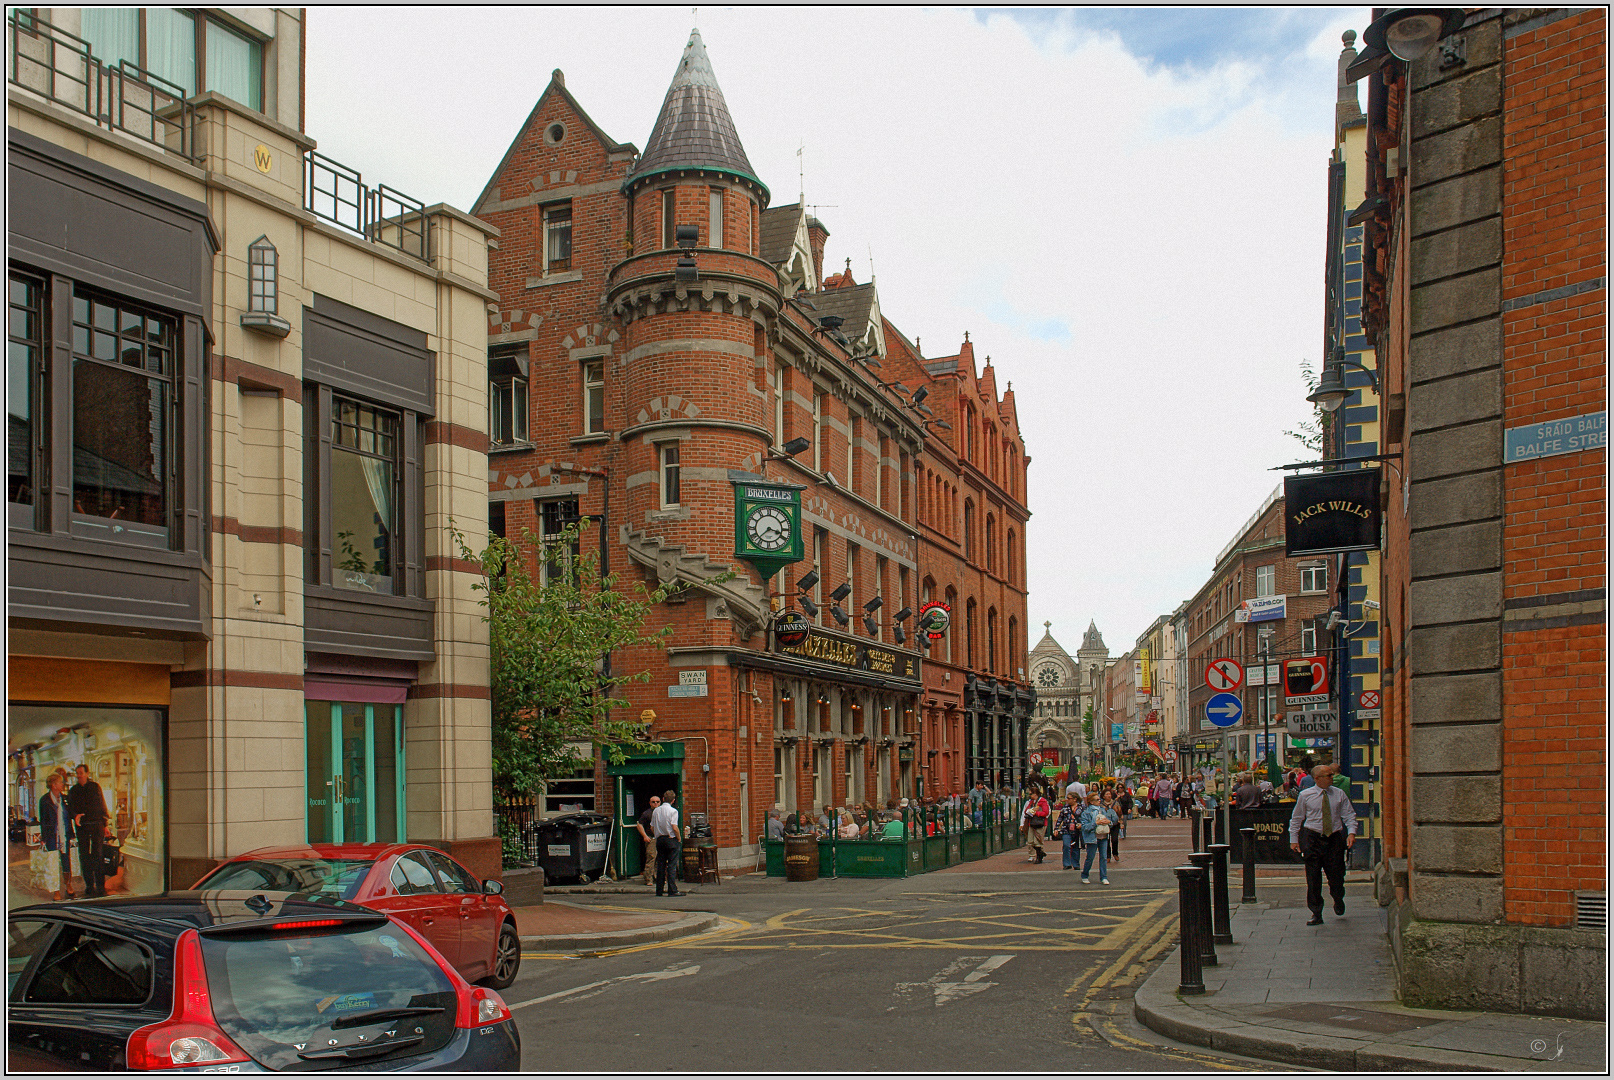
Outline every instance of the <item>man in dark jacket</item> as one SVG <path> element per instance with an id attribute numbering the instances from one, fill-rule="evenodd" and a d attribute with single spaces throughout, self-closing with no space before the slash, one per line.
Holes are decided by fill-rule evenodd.
<path id="1" fill-rule="evenodd" d="M 103 854 L 103 842 L 109 816 L 103 793 L 98 783 L 91 779 L 87 765 L 79 764 L 75 771 L 77 783 L 68 794 L 68 813 L 76 831 L 86 897 L 105 896 Z"/>

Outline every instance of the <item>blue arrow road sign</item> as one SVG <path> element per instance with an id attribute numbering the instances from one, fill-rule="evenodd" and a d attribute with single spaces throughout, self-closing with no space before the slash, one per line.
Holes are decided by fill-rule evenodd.
<path id="1" fill-rule="evenodd" d="M 1228 693 L 1219 693 L 1212 696 L 1207 702 L 1205 708 L 1207 717 L 1212 724 L 1219 727 L 1230 727 L 1236 725 L 1242 717 L 1243 709 L 1241 700 L 1235 695 Z"/>

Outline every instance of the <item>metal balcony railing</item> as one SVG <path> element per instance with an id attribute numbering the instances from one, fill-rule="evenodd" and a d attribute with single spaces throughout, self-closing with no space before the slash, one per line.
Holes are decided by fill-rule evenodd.
<path id="1" fill-rule="evenodd" d="M 429 260 L 428 229 L 423 204 L 384 185 L 369 186 L 365 184 L 360 173 L 310 149 L 304 156 L 304 208 L 317 217 L 370 240 L 423 260 Z"/>
<path id="2" fill-rule="evenodd" d="M 89 42 L 54 26 L 25 9 L 17 9 L 6 19 L 9 36 L 9 82 L 90 118 L 97 125 L 129 134 L 192 161 L 194 114 L 182 88 L 125 60 L 112 67 L 93 55 Z"/>

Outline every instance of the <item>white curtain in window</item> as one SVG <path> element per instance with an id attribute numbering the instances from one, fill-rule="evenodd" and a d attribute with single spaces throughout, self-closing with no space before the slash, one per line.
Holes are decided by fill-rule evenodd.
<path id="1" fill-rule="evenodd" d="M 192 16 L 172 9 L 148 8 L 147 13 L 147 70 L 162 78 L 183 88 L 185 97 L 193 96 L 197 93 L 195 52 L 195 24 Z"/>
<path id="2" fill-rule="evenodd" d="M 382 521 L 382 526 L 389 537 L 393 535 L 392 463 L 368 457 L 360 457 L 364 478 L 371 498 Z M 382 568 L 381 573 L 391 573 L 390 568 Z"/>
<path id="3" fill-rule="evenodd" d="M 257 43 L 227 29 L 215 21 L 209 20 L 206 38 L 207 42 L 206 75 L 208 89 L 221 94 L 254 109 L 261 109 L 261 48 Z"/>
<path id="4" fill-rule="evenodd" d="M 82 17 L 83 36 L 90 44 L 92 53 L 105 65 L 115 67 L 120 61 L 139 62 L 139 8 L 85 8 Z"/>

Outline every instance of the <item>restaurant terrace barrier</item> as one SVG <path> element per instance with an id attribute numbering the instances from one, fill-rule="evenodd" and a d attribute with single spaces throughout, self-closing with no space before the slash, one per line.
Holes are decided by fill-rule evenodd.
<path id="1" fill-rule="evenodd" d="M 819 877 L 906 877 L 984 858 L 1022 845 L 1018 816 L 1019 800 L 1003 796 L 983 804 L 981 822 L 977 824 L 967 803 L 956 809 L 939 807 L 905 808 L 901 812 L 902 837 L 842 840 L 832 834 L 818 839 Z M 764 840 L 768 876 L 788 876 L 784 850 L 791 837 L 781 840 Z M 811 830 L 816 822 L 799 813 L 788 816 L 786 830 Z"/>

